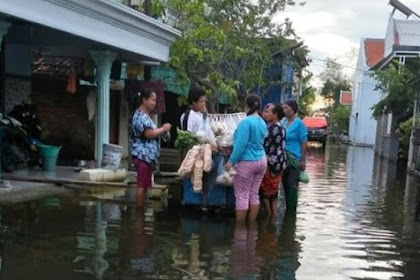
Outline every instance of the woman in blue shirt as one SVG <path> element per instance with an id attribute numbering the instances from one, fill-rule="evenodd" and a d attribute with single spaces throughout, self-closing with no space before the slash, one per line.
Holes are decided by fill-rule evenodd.
<path id="1" fill-rule="evenodd" d="M 296 210 L 297 202 L 297 194 L 299 182 L 299 172 L 306 169 L 307 141 L 307 131 L 306 127 L 300 118 L 297 118 L 298 106 L 295 100 L 288 100 L 283 105 L 283 109 L 286 117 L 282 123 L 286 130 L 286 150 L 288 153 L 288 166 L 283 174 L 282 181 L 285 192 L 287 210 Z M 293 162 L 297 162 L 299 164 L 293 164 Z"/>
<path id="2" fill-rule="evenodd" d="M 255 95 L 250 95 L 246 100 L 245 112 L 249 115 L 240 122 L 234 134 L 233 150 L 228 162 L 225 167 L 229 171 L 233 166 L 236 173 L 233 181 L 235 198 L 236 218 L 236 222 L 244 222 L 248 218 L 248 222 L 254 222 L 258 216 L 260 200 L 259 197 L 259 189 L 267 167 L 267 162 L 264 147 L 264 139 L 267 132 L 267 128 L 265 123 L 259 115 L 258 112 L 261 106 L 261 101 L 259 97 Z"/>
<path id="3" fill-rule="evenodd" d="M 138 207 L 144 207 L 144 202 L 147 189 L 151 188 L 152 184 L 152 171 L 158 161 L 160 146 L 159 139 L 163 134 L 171 129 L 171 124 L 167 123 L 158 129 L 152 120 L 149 115 L 156 105 L 156 94 L 150 89 L 144 89 L 138 96 L 139 100 L 139 104 L 138 108 L 134 114 L 132 124 L 132 131 L 130 139 L 131 156 L 137 172 L 137 203 Z"/>

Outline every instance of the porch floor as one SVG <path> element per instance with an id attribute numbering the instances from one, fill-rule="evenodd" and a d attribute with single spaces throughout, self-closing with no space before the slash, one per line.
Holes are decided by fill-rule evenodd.
<path id="1" fill-rule="evenodd" d="M 30 182 L 51 183 L 61 185 L 69 184 L 90 185 L 95 185 L 121 187 L 127 187 L 131 185 L 127 182 L 96 182 L 84 181 L 79 178 L 80 173 L 74 171 L 74 167 L 57 166 L 55 172 L 46 172 L 39 168 L 35 169 L 28 169 L 20 170 L 10 173 L 2 173 L 2 178 L 6 180 L 13 180 Z"/>
<path id="2" fill-rule="evenodd" d="M 18 181 L 10 181 L 11 188 L 6 189 L 0 188 L 0 205 L 5 205 L 10 204 L 21 203 L 29 201 L 33 201 L 44 198 L 55 196 L 69 195 L 73 193 L 73 191 L 62 187 L 59 187 L 53 184 Z"/>
<path id="3" fill-rule="evenodd" d="M 82 181 L 79 176 L 79 172 L 74 171 L 74 167 L 69 167 L 57 166 L 55 172 L 46 172 L 40 169 L 29 169 L 21 170 L 10 173 L 2 173 L 2 179 L 11 181 L 12 189 L 0 189 L 0 203 L 17 203 L 23 201 L 35 200 L 40 198 L 58 195 L 66 191 L 77 190 L 88 190 L 89 192 L 108 193 L 112 193 L 119 190 L 123 192 L 127 189 L 131 189 L 135 190 L 136 184 L 135 185 L 136 178 L 134 172 L 128 172 L 128 180 L 125 182 L 100 182 Z M 167 185 L 153 184 L 151 192 L 152 197 L 156 197 L 167 194 L 168 190 Z M 21 199 L 17 199 L 21 196 Z"/>

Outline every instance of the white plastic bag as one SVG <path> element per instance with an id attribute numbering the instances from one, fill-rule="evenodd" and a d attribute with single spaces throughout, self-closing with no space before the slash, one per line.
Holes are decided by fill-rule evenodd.
<path id="1" fill-rule="evenodd" d="M 216 182 L 222 185 L 229 186 L 233 186 L 233 179 L 235 174 L 236 174 L 234 170 L 232 169 L 228 171 L 226 171 L 222 174 L 217 177 Z"/>
<path id="2" fill-rule="evenodd" d="M 196 131 L 196 136 L 198 140 L 201 144 L 209 143 L 212 144 L 216 143 L 215 138 L 209 123 L 207 119 L 207 114 L 203 114 L 203 119 L 201 123 L 197 132 Z"/>

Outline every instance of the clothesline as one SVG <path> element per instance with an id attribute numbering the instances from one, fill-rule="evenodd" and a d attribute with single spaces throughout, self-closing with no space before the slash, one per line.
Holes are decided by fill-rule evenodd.
<path id="1" fill-rule="evenodd" d="M 223 123 L 225 126 L 229 131 L 235 131 L 240 121 L 246 117 L 246 113 L 234 113 L 232 114 L 209 114 L 208 117 L 210 123 Z"/>
<path id="2" fill-rule="evenodd" d="M 223 114 L 208 114 L 208 116 L 212 118 L 229 117 L 242 117 L 242 118 L 246 117 L 246 114 L 243 112 L 239 113 Z"/>

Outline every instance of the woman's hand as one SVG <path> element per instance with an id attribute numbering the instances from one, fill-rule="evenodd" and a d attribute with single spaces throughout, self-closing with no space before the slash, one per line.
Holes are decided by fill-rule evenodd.
<path id="1" fill-rule="evenodd" d="M 164 132 L 170 131 L 172 127 L 173 126 L 169 123 L 166 123 L 161 126 L 163 127 L 161 127 Z"/>
<path id="2" fill-rule="evenodd" d="M 230 171 L 232 168 L 232 163 L 228 162 L 225 164 L 225 169 L 226 171 Z"/>
<path id="3" fill-rule="evenodd" d="M 303 172 L 306 168 L 306 161 L 303 159 L 301 159 L 300 162 L 300 168 Z"/>

